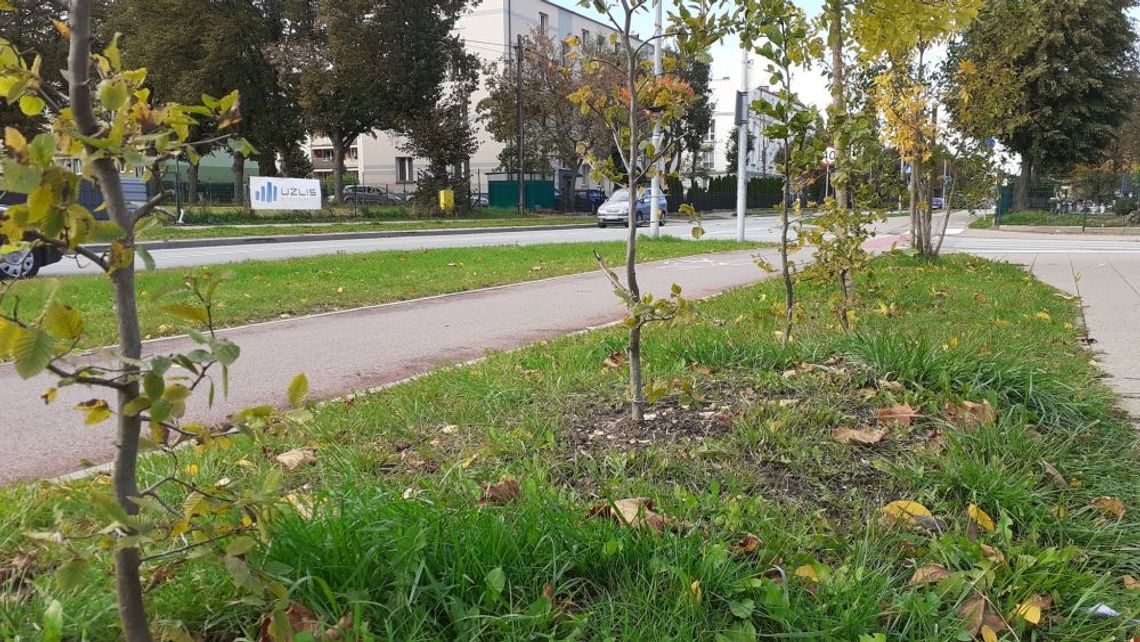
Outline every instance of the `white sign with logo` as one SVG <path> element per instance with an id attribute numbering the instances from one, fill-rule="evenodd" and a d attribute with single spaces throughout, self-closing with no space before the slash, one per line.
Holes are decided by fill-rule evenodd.
<path id="1" fill-rule="evenodd" d="M 254 176 L 249 178 L 249 202 L 253 210 L 318 210 L 323 207 L 320 181 L 312 179 L 261 177 Z"/>

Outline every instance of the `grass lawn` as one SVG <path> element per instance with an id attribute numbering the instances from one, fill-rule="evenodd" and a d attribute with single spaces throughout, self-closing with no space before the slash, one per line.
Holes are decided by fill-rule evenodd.
<path id="1" fill-rule="evenodd" d="M 625 250 L 623 241 L 419 250 L 318 256 L 281 261 L 250 261 L 227 265 L 139 272 L 140 311 L 144 336 L 151 338 L 182 333 L 178 319 L 159 309 L 178 300 L 172 297 L 152 300 L 149 295 L 181 281 L 188 272 L 232 270 L 236 281 L 222 288 L 223 298 L 215 311 L 218 324 L 223 327 L 276 318 L 332 311 L 589 271 L 598 268 L 592 253 L 596 248 L 612 265 L 620 261 Z M 101 276 L 86 276 L 57 279 L 38 279 L 12 284 L 4 303 L 13 306 L 19 301 L 26 311 L 41 306 L 44 298 L 58 286 L 61 298 L 83 311 L 89 331 L 81 347 L 109 346 L 116 338 L 109 283 Z M 641 259 L 647 261 L 760 246 L 713 240 L 692 241 L 669 237 L 653 240 L 644 237 L 639 245 Z"/>
<path id="2" fill-rule="evenodd" d="M 248 224 L 181 227 L 175 226 L 163 226 L 146 231 L 140 238 L 146 240 L 166 240 L 309 234 L 419 230 L 439 230 L 461 228 L 506 227 L 545 225 L 592 225 L 595 221 L 591 216 L 552 216 L 458 219 L 424 219 L 401 221 L 373 221 L 318 224 L 277 223 L 252 226 Z"/>
<path id="3" fill-rule="evenodd" d="M 291 595 L 330 625 L 348 614 L 355 628 L 347 640 L 752 640 L 937 641 L 973 639 L 984 621 L 1002 640 L 1123 640 L 1139 633 L 1140 591 L 1126 588 L 1125 575 L 1140 576 L 1140 443 L 1078 343 L 1077 304 L 1011 266 L 958 255 L 933 264 L 894 255 L 861 276 L 857 331 L 845 336 L 832 326 L 826 289 L 806 290 L 802 324 L 787 351 L 778 346 L 780 284 L 773 280 L 701 303 L 698 315 L 671 328 L 655 326 L 646 335 L 647 374 L 669 388 L 643 427 L 624 421 L 624 371 L 603 364 L 624 342 L 618 329 L 567 337 L 426 377 L 370 397 L 317 407 L 315 425 L 303 434 L 235 440 L 229 449 L 181 455 L 182 473 L 207 486 L 227 477 L 226 493 L 249 492 L 277 467 L 273 455 L 301 446 L 315 448 L 316 463 L 285 473 L 283 483 L 303 509 L 265 525 L 271 541 L 249 557 L 285 580 Z M 97 641 L 118 639 L 107 554 L 78 534 L 100 527 L 87 493 L 108 483 L 99 477 L 63 485 L 31 484 L 0 491 L 0 572 L 20 554 L 36 556 L 25 574 L 8 577 L 8 600 L 0 599 L 0 638 L 36 639 L 36 624 L 52 598 L 62 601 L 67 637 Z M 179 621 L 202 640 L 256 639 L 258 612 L 217 566 L 192 561 L 147 565 L 148 604 L 164 623 Z M 647 497 L 674 528 L 662 533 L 625 527 L 587 511 L 610 500 Z M 833 429 L 877 424 L 887 432 L 879 445 L 858 447 L 836 442 Z M 519 481 L 519 499 L 508 505 L 477 506 L 482 487 L 505 478 Z M 63 590 L 52 569 L 76 554 L 95 561 L 76 589 Z M 928 518 L 884 519 L 883 507 L 894 500 L 918 501 L 933 514 Z M 165 458 L 146 459 L 143 476 L 152 481 L 169 469 Z M 23 534 L 60 532 L 70 551 Z M 995 414 L 963 411 L 965 401 L 991 404 Z M 1097 618 L 1089 610 L 1107 604 L 1121 616 Z"/>
<path id="4" fill-rule="evenodd" d="M 1125 227 L 1130 225 L 1126 216 L 1119 216 L 1112 214 L 1098 215 L 1064 214 L 1042 211 L 1020 211 L 1002 215 L 1000 221 L 1001 226 L 1010 226 L 1079 227 L 1083 225 L 1090 227 Z M 979 218 L 971 222 L 970 227 L 974 229 L 990 229 L 993 225 L 993 216 Z"/>

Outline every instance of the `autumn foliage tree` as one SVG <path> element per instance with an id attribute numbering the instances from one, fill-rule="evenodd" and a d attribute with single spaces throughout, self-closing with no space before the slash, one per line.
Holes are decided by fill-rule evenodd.
<path id="1" fill-rule="evenodd" d="M 875 81 L 876 103 L 883 121 L 882 138 L 898 151 L 910 168 L 911 246 L 922 256 L 934 256 L 935 246 L 932 201 L 933 196 L 930 160 L 939 135 L 938 106 L 942 97 L 936 85 L 930 58 L 934 49 L 941 46 L 973 20 L 979 10 L 980 0 L 884 0 L 858 4 L 852 21 L 855 37 L 863 51 L 865 60 L 879 62 L 883 68 Z"/>
<path id="2" fill-rule="evenodd" d="M 650 0 L 581 0 L 582 6 L 590 6 L 606 16 L 615 31 L 611 39 L 619 54 L 616 59 L 594 53 L 575 37 L 570 37 L 571 62 L 580 64 L 589 77 L 618 77 L 617 85 L 586 83 L 568 97 L 583 115 L 591 114 L 602 122 L 607 130 L 610 145 L 591 145 L 591 141 L 581 141 L 577 150 L 596 173 L 628 188 L 628 227 L 624 283 L 597 257 L 604 272 L 630 312 L 625 324 L 629 331 L 628 355 L 632 420 L 643 421 L 646 399 L 642 368 L 642 330 L 648 323 L 671 320 L 686 308 L 679 286 L 673 286 L 670 298 L 661 300 L 641 291 L 637 276 L 637 207 L 641 188 L 657 174 L 657 161 L 672 157 L 672 149 L 655 147 L 652 135 L 656 126 L 668 130 L 683 117 L 695 98 L 693 88 L 673 74 L 655 75 L 647 54 L 655 39 L 639 41 L 634 34 L 634 19 L 650 10 Z M 671 28 L 660 37 L 673 38 L 676 56 L 695 55 L 705 50 L 727 24 L 727 18 L 714 10 L 717 3 L 707 0 L 681 1 L 671 17 Z M 665 62 L 666 70 L 675 70 L 678 62 L 674 59 Z M 698 236 L 704 231 L 697 227 L 694 233 Z M 616 158 L 610 152 L 616 148 Z"/>

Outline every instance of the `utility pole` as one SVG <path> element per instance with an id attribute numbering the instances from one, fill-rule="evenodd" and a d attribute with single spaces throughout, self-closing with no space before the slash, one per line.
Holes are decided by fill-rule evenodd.
<path id="1" fill-rule="evenodd" d="M 520 33 L 517 38 L 517 67 L 516 100 L 517 136 L 516 144 L 517 162 L 517 175 L 518 207 L 519 213 L 525 213 L 526 205 L 525 199 L 524 156 L 523 152 L 524 140 L 522 87 L 524 66 L 524 36 Z"/>
<path id="2" fill-rule="evenodd" d="M 654 152 L 658 157 L 651 185 L 651 238 L 660 238 L 660 223 L 662 214 L 659 205 L 662 193 L 661 178 L 664 172 L 664 160 L 662 156 L 661 144 L 662 140 L 660 119 L 654 124 L 653 140 Z M 662 42 L 663 5 L 662 0 L 656 0 L 655 9 L 654 73 L 658 79 L 663 74 L 662 52 Z"/>
<path id="3" fill-rule="evenodd" d="M 738 138 L 737 181 L 737 241 L 742 243 L 745 239 L 745 216 L 747 204 L 747 179 L 748 131 L 750 123 L 749 84 L 749 58 L 747 49 L 742 48 L 742 72 L 741 91 L 738 99 L 737 112 Z"/>

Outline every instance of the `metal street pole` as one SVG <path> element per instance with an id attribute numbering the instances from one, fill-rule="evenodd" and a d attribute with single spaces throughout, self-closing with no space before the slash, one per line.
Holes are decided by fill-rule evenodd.
<path id="1" fill-rule="evenodd" d="M 517 71 L 516 94 L 517 140 L 517 166 L 518 170 L 517 179 L 518 212 L 524 213 L 526 208 L 525 195 L 524 162 L 523 146 L 524 142 L 523 111 L 522 90 L 524 66 L 523 62 L 524 46 L 524 35 L 519 34 L 517 40 Z"/>
<path id="2" fill-rule="evenodd" d="M 750 122 L 749 87 L 749 58 L 747 50 L 742 47 L 742 69 L 741 94 L 739 110 L 738 135 L 737 184 L 737 241 L 742 243 L 745 239 L 745 216 L 747 204 L 747 154 L 748 130 Z"/>
<path id="3" fill-rule="evenodd" d="M 661 210 L 659 205 L 662 193 L 661 178 L 664 172 L 664 160 L 661 154 L 662 133 L 660 119 L 654 124 L 653 141 L 654 150 L 658 157 L 651 185 L 651 238 L 659 238 L 660 232 Z M 654 71 L 656 77 L 660 78 L 663 72 L 662 53 L 662 42 L 663 5 L 662 0 L 656 0 L 655 13 Z"/>

